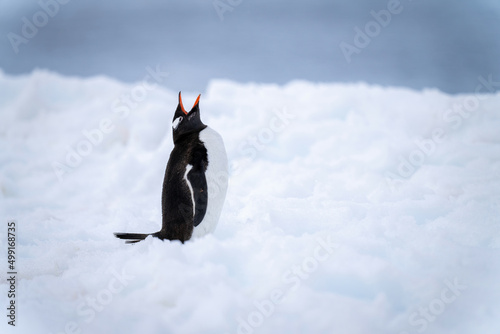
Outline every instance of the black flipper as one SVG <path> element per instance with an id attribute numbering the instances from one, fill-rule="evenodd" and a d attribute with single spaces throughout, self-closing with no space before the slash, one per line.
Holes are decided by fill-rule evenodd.
<path id="1" fill-rule="evenodd" d="M 205 173 L 206 167 L 205 160 L 199 160 L 203 162 L 197 165 L 199 166 L 194 166 L 187 175 L 187 179 L 188 179 L 193 191 L 195 207 L 194 214 L 193 225 L 198 226 L 202 221 L 206 213 L 208 201 L 208 190 L 206 178 Z M 205 151 L 205 157 L 206 155 L 206 149 Z"/>

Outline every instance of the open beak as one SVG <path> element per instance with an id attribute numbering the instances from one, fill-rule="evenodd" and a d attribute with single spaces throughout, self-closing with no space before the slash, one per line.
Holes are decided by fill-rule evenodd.
<path id="1" fill-rule="evenodd" d="M 189 113 L 185 110 L 185 109 L 182 102 L 181 92 L 179 92 L 179 104 L 183 113 L 186 115 Z M 199 102 L 201 95 L 201 93 L 197 98 L 191 110 L 196 107 Z"/>

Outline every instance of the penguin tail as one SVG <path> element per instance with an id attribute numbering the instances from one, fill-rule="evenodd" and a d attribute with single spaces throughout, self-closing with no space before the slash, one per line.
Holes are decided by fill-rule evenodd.
<path id="1" fill-rule="evenodd" d="M 145 239 L 152 234 L 148 234 L 130 233 L 114 233 L 115 237 L 126 240 L 126 243 L 129 244 L 136 243 Z"/>

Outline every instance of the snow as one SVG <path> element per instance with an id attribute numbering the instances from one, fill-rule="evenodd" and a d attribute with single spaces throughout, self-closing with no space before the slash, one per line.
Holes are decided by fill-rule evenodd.
<path id="1" fill-rule="evenodd" d="M 157 232 L 161 223 L 161 189 L 165 166 L 172 148 L 171 119 L 177 103 L 177 93 L 157 86 L 129 85 L 103 77 L 81 79 L 39 70 L 29 75 L 13 77 L 0 73 L 0 214 L 6 232 L 9 219 L 17 222 L 17 328 L 10 327 L 4 314 L 1 333 L 421 333 L 498 333 L 500 314 L 499 256 L 500 240 L 500 94 L 489 93 L 484 85 L 479 95 L 447 95 L 435 90 L 417 91 L 393 87 L 294 81 L 282 86 L 212 80 L 200 100 L 202 121 L 223 135 L 231 167 L 229 189 L 216 232 L 184 244 L 150 239 L 131 246 L 113 237 L 113 232 Z M 2 233 L 0 278 L 3 310 L 7 307 L 7 235 Z M 199 92 L 184 92 L 184 101 L 194 101 Z"/>

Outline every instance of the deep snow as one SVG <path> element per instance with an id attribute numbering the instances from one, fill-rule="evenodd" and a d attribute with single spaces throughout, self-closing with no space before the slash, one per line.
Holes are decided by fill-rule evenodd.
<path id="1" fill-rule="evenodd" d="M 114 231 L 149 232 L 159 229 L 162 177 L 172 145 L 170 125 L 177 102 L 177 93 L 157 86 L 151 81 L 128 85 L 101 76 L 85 80 L 36 70 L 32 75 L 15 77 L 0 73 L 0 139 L 1 295 L 3 314 L 7 314 L 7 222 L 13 218 L 17 224 L 17 308 L 16 329 L 7 324 L 8 317 L 2 316 L 2 333 L 419 333 L 498 333 L 500 326 L 499 250 L 500 246 L 500 94 L 489 94 L 486 77 L 477 82 L 483 94 L 451 96 L 434 90 L 419 91 L 363 85 L 318 84 L 298 81 L 283 85 L 243 84 L 213 79 L 200 100 L 202 120 L 223 135 L 231 167 L 230 183 L 223 213 L 215 233 L 185 244 L 150 239 L 132 246 L 112 237 Z M 198 92 L 183 92 L 185 103 L 193 102 Z"/>

